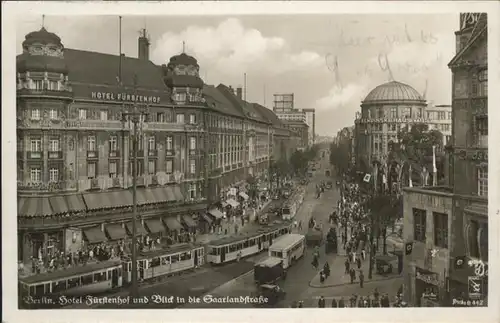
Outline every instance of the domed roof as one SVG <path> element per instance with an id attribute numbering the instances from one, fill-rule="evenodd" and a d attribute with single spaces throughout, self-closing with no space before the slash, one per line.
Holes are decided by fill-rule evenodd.
<path id="1" fill-rule="evenodd" d="M 17 65 L 17 71 L 20 72 L 30 71 L 33 72 L 43 72 L 47 71 L 66 74 L 68 70 L 67 64 L 63 58 L 41 55 L 32 56 L 25 53 L 18 56 L 16 61 Z"/>
<path id="2" fill-rule="evenodd" d="M 47 44 L 51 44 L 62 45 L 60 37 L 59 37 L 54 33 L 48 32 L 43 26 L 39 31 L 35 31 L 30 33 L 25 36 L 25 40 L 23 42 L 23 47 L 30 44 L 36 43 Z"/>
<path id="3" fill-rule="evenodd" d="M 193 57 L 184 53 L 179 54 L 181 55 L 176 55 L 170 58 L 169 65 L 191 65 L 198 66 L 197 60 Z"/>
<path id="4" fill-rule="evenodd" d="M 412 87 L 406 84 L 397 81 L 393 81 L 378 86 L 371 91 L 366 97 L 363 102 L 364 104 L 368 103 L 387 102 L 397 101 L 400 102 L 425 102 L 425 99 Z"/>

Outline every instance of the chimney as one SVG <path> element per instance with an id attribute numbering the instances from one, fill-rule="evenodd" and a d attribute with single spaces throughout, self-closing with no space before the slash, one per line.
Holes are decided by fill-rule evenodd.
<path id="1" fill-rule="evenodd" d="M 142 29 L 141 31 L 141 35 L 138 39 L 138 57 L 140 60 L 144 60 L 148 61 L 149 59 L 149 47 L 150 43 L 148 38 L 147 35 L 146 29 Z"/>
<path id="2" fill-rule="evenodd" d="M 242 96 L 243 92 L 242 87 L 238 87 L 236 90 L 236 94 L 239 99 L 242 100 L 243 98 L 243 94 Z"/>

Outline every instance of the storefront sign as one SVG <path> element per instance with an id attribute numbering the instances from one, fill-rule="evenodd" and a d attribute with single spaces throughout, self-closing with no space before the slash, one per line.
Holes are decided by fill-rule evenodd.
<path id="1" fill-rule="evenodd" d="M 153 103 L 157 104 L 160 103 L 160 97 L 152 96 L 147 96 L 131 94 L 123 93 L 101 92 L 92 92 L 91 95 L 92 99 L 111 101 L 127 101 L 132 102 Z"/>
<path id="2" fill-rule="evenodd" d="M 438 275 L 435 273 L 429 273 L 429 274 L 421 272 L 422 271 L 417 268 L 416 271 L 416 279 L 420 280 L 428 284 L 439 286 L 439 281 L 437 277 Z"/>
<path id="3" fill-rule="evenodd" d="M 488 160 L 488 152 L 486 149 L 482 150 L 472 150 L 458 149 L 460 150 L 456 150 L 455 154 L 461 159 L 463 160 L 467 159 L 475 161 L 482 162 L 482 161 L 487 162 Z"/>
<path id="4" fill-rule="evenodd" d="M 412 119 L 392 118 L 377 118 L 373 119 L 369 118 L 361 118 L 363 119 L 359 119 L 359 123 L 365 124 L 366 123 L 417 123 L 428 123 L 431 121 L 428 119 L 420 118 Z"/>

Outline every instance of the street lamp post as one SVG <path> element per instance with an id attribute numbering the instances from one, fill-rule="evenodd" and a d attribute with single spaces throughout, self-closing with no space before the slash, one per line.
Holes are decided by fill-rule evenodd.
<path id="1" fill-rule="evenodd" d="M 132 185 L 133 206 L 132 215 L 132 242 L 131 246 L 132 250 L 132 260 L 131 287 L 130 294 L 133 298 L 138 296 L 138 288 L 137 253 L 137 200 L 137 159 L 139 136 L 140 136 L 139 129 L 143 119 L 148 113 L 144 111 L 139 110 L 136 103 L 133 103 L 133 111 L 126 111 L 122 112 L 122 121 L 124 125 L 127 120 L 132 123 L 133 127 L 132 144 Z M 134 78 L 135 87 L 137 83 L 136 78 Z"/>

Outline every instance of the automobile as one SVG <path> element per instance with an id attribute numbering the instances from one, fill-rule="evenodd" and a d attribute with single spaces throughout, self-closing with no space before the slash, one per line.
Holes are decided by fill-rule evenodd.
<path id="1" fill-rule="evenodd" d="M 385 255 L 380 255 L 375 257 L 376 269 L 377 273 L 381 275 L 389 274 L 393 272 L 394 266 L 393 264 L 398 261 L 398 260 L 397 256 Z"/>
<path id="2" fill-rule="evenodd" d="M 285 298 L 286 294 L 286 293 L 280 286 L 272 284 L 263 284 L 258 287 L 257 295 L 256 296 L 258 297 L 263 296 L 261 297 L 267 298 L 268 302 L 264 304 L 255 304 L 258 306 L 271 306 L 275 305 Z"/>
<path id="3" fill-rule="evenodd" d="M 331 189 L 333 185 L 332 181 L 328 181 L 326 184 L 326 188 L 329 189 Z"/>
<path id="4" fill-rule="evenodd" d="M 259 224 L 263 225 L 267 225 L 269 222 L 269 215 L 268 213 L 264 213 L 259 216 Z"/>

